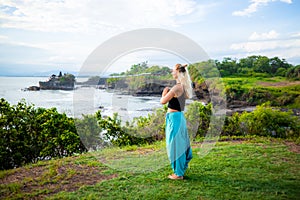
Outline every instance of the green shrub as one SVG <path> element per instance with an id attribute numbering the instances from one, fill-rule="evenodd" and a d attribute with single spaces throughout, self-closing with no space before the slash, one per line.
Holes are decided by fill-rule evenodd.
<path id="1" fill-rule="evenodd" d="M 33 163 L 39 160 L 48 159 L 55 157 L 69 156 L 75 153 L 80 153 L 86 150 L 81 141 L 76 131 L 73 119 L 69 118 L 64 114 L 59 114 L 55 108 L 49 109 L 40 108 L 36 109 L 31 105 L 27 105 L 25 101 L 21 101 L 16 105 L 10 105 L 3 97 L 0 101 L 0 169 L 7 169 L 21 166 L 27 163 Z"/>
<path id="2" fill-rule="evenodd" d="M 122 130 L 121 121 L 121 120 L 116 112 L 115 114 L 114 112 L 113 117 L 107 116 L 108 117 L 104 117 L 101 115 L 101 111 L 100 110 L 96 112 L 96 116 L 98 123 L 98 124 L 103 131 L 103 135 L 104 139 L 109 141 L 113 144 L 119 146 L 127 145 L 131 145 L 130 138 L 131 137 Z"/>
<path id="3" fill-rule="evenodd" d="M 82 142 L 88 150 L 96 150 L 101 148 L 107 145 L 107 143 L 101 136 L 101 134 L 103 130 L 98 124 L 98 122 L 97 118 L 95 114 L 91 115 L 85 115 L 81 116 L 84 118 L 76 118 L 75 121 L 77 132 L 79 135 Z"/>
<path id="4" fill-rule="evenodd" d="M 99 110 L 96 114 L 97 119 L 100 127 L 103 131 L 102 132 L 105 140 L 110 141 L 114 145 L 120 146 L 133 145 L 149 144 L 154 142 L 158 140 L 162 140 L 164 137 L 165 115 L 166 111 L 166 107 L 158 109 L 150 115 L 150 113 L 148 116 L 135 118 L 131 123 L 127 122 L 125 126 L 121 126 L 121 120 L 116 112 L 115 114 L 114 112 L 113 117 L 108 116 L 104 118 Z"/>
<path id="5" fill-rule="evenodd" d="M 28 162 L 34 161 L 38 155 L 35 150 L 39 150 L 40 149 L 36 143 L 38 129 L 35 123 L 26 123 L 33 121 L 35 116 L 35 111 L 31 106 L 27 106 L 23 101 L 19 103 L 15 106 L 10 106 L 10 104 L 2 98 L 0 101 L 0 151 L 0 162 L 1 164 L 0 169 L 7 169 L 20 166 Z"/>
<path id="6" fill-rule="evenodd" d="M 128 132 L 138 137 L 143 138 L 145 143 L 151 143 L 162 139 L 165 138 L 165 118 L 167 110 L 167 106 L 165 105 L 161 108 L 157 109 L 152 113 L 147 116 L 143 117 L 138 117 L 134 119 L 132 123 L 127 123 L 126 130 Z"/>
<path id="7" fill-rule="evenodd" d="M 285 138 L 298 138 L 300 135 L 300 122 L 299 117 L 293 116 L 291 112 L 282 112 L 278 110 L 271 108 L 268 104 L 264 104 L 257 107 L 253 112 L 249 113 L 244 112 L 240 117 L 240 123 L 244 124 L 245 130 L 244 128 L 244 133 L 247 134 L 252 135 L 267 136 Z"/>
<path id="8" fill-rule="evenodd" d="M 243 133 L 242 129 L 244 128 L 244 124 L 240 123 L 240 117 L 239 113 L 235 113 L 231 116 L 226 116 L 222 132 L 223 137 L 224 136 L 239 136 L 243 135 Z"/>
<path id="9" fill-rule="evenodd" d="M 44 145 L 39 155 L 45 158 L 60 157 L 69 156 L 75 153 L 80 153 L 86 150 L 82 143 L 78 134 L 77 133 L 74 121 L 72 118 L 67 117 L 65 113 L 61 114 L 57 112 L 56 108 L 47 109 L 39 108 L 39 113 L 37 117 L 41 128 L 40 135 L 41 133 L 41 141 L 48 145 Z"/>
<path id="10" fill-rule="evenodd" d="M 203 106 L 202 102 L 195 101 L 188 105 L 186 110 L 185 115 L 187 121 L 189 132 L 192 136 L 193 137 L 204 137 L 206 134 L 208 130 L 210 124 L 210 120 L 212 112 L 212 104 L 204 105 Z"/>

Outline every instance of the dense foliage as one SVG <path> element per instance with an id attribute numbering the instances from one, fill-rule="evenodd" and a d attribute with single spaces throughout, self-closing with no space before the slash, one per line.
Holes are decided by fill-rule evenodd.
<path id="1" fill-rule="evenodd" d="M 132 65 L 130 69 L 125 72 L 118 73 L 114 73 L 110 75 L 113 76 L 125 76 L 145 74 L 159 75 L 160 76 L 169 75 L 170 73 L 170 68 L 165 66 L 162 66 L 154 65 L 150 67 L 148 66 L 147 62 L 148 61 Z"/>
<path id="2" fill-rule="evenodd" d="M 0 132 L 0 169 L 7 169 L 21 166 L 27 163 L 33 163 L 39 160 L 50 159 L 56 157 L 60 157 L 69 156 L 75 153 L 81 153 L 87 150 L 97 150 L 107 145 L 115 145 L 119 146 L 149 144 L 164 139 L 166 105 L 145 117 L 139 117 L 122 125 L 121 120 L 116 112 L 113 116 L 102 116 L 100 110 L 94 115 L 87 115 L 75 120 L 57 112 L 55 108 L 48 109 L 38 108 L 28 105 L 23 101 L 11 106 L 7 101 L 1 98 L 0 123 L 1 127 Z M 293 140 L 300 143 L 300 119 L 289 112 L 282 112 L 272 108 L 267 104 L 263 104 L 254 111 L 250 113 L 246 112 L 240 114 L 236 113 L 231 116 L 227 116 L 221 134 L 225 136 L 239 136 L 254 135 L 293 139 Z M 191 138 L 200 137 L 205 137 L 210 125 L 210 120 L 212 113 L 212 104 L 204 105 L 200 102 L 194 101 L 187 108 L 185 115 L 187 120 L 187 124 Z"/>
<path id="3" fill-rule="evenodd" d="M 294 108 L 299 108 L 300 103 L 299 83 L 293 81 L 300 80 L 300 65 L 295 66 L 286 62 L 285 59 L 279 59 L 278 57 L 270 58 L 263 56 L 251 56 L 238 60 L 230 58 L 225 58 L 221 61 L 215 60 L 216 61 L 210 60 L 189 65 L 189 69 L 192 81 L 199 87 L 202 88 L 204 83 L 211 89 L 216 87 L 209 85 L 210 79 L 214 79 L 210 82 L 218 82 L 215 79 L 221 80 L 225 86 L 224 90 L 216 91 L 221 94 L 225 93 L 228 104 L 233 104 L 238 101 L 244 102 L 244 105 L 259 105 L 268 101 L 270 101 L 272 106 L 278 106 Z"/>
<path id="4" fill-rule="evenodd" d="M 291 111 L 283 112 L 277 109 L 271 107 L 269 103 L 267 103 L 256 107 L 256 109 L 252 112 L 235 113 L 231 116 L 226 116 L 224 125 L 220 136 L 244 136 L 248 135 L 267 136 L 279 138 L 288 138 L 300 142 L 300 121 L 299 117 L 293 115 Z M 208 129 L 210 125 L 210 119 L 212 112 L 212 107 L 209 103 L 206 107 L 200 103 L 196 101 L 189 105 L 185 115 L 188 121 L 193 123 L 193 126 L 197 125 L 197 129 L 192 129 L 196 137 L 205 137 Z"/>
<path id="5" fill-rule="evenodd" d="M 100 111 L 96 112 L 96 117 L 99 125 L 103 130 L 102 134 L 105 141 L 108 141 L 114 145 L 121 146 L 129 145 L 133 145 L 150 144 L 156 141 L 161 140 L 164 138 L 165 119 L 166 107 L 159 109 L 145 117 L 140 117 L 136 118 L 131 122 L 126 122 L 125 125 L 121 125 L 121 120 L 116 112 L 112 117 L 108 116 L 102 116 Z"/>
<path id="6" fill-rule="evenodd" d="M 110 74 L 111 78 L 107 79 L 107 83 L 110 87 L 114 88 L 118 83 L 117 89 L 118 88 L 122 87 L 122 85 L 127 85 L 129 90 L 136 90 L 139 88 L 143 87 L 147 81 L 148 80 L 167 80 L 171 79 L 170 68 L 165 66 L 152 65 L 150 68 L 146 62 L 136 64 L 132 65 L 130 69 L 125 72 Z"/>
<path id="7" fill-rule="evenodd" d="M 283 112 L 273 108 L 268 104 L 264 104 L 260 106 L 253 112 L 236 113 L 231 116 L 226 116 L 225 122 L 221 133 L 216 133 L 222 136 L 244 136 L 248 135 L 267 136 L 279 138 L 288 138 L 300 142 L 300 121 L 299 117 L 295 116 L 290 112 Z M 165 125 L 165 119 L 166 107 L 159 109 L 146 117 L 139 117 L 134 119 L 132 123 L 127 123 L 123 127 L 120 120 L 116 112 L 113 117 L 102 118 L 100 111 L 98 112 L 97 117 L 99 125 L 105 132 L 105 139 L 110 140 L 115 145 L 121 146 L 128 145 L 138 145 L 147 143 L 149 144 L 156 141 L 164 139 L 165 135 L 164 131 Z M 190 136 L 192 138 L 206 137 L 208 130 L 212 124 L 210 124 L 212 113 L 212 104 L 204 105 L 200 102 L 195 101 L 188 106 L 185 115 Z"/>
<path id="8" fill-rule="evenodd" d="M 279 138 L 292 139 L 298 143 L 300 142 L 300 121 L 299 117 L 295 116 L 290 112 L 283 112 L 275 109 L 269 106 L 269 104 L 262 104 L 256 108 L 253 112 L 244 112 L 241 114 L 236 113 L 229 117 L 227 117 L 224 125 L 222 135 L 239 136 L 253 135 L 274 137 Z"/>
<path id="9" fill-rule="evenodd" d="M 102 148 L 107 145 L 106 141 L 101 137 L 101 133 L 103 130 L 99 125 L 96 116 L 94 115 L 88 114 L 90 115 L 82 115 L 82 118 L 75 118 L 75 123 L 77 132 L 79 135 L 82 142 L 88 151 L 89 150 L 97 150 Z"/>
<path id="10" fill-rule="evenodd" d="M 268 101 L 270 102 L 272 106 L 281 106 L 299 108 L 300 102 L 299 104 L 300 94 L 300 85 L 294 84 L 284 83 L 285 78 L 275 77 L 277 78 L 263 78 L 259 77 L 239 78 L 234 78 L 228 77 L 222 79 L 225 85 L 225 90 L 228 102 L 236 100 L 242 101 L 250 105 L 259 105 Z M 276 83 L 277 82 L 282 82 L 287 85 L 276 87 L 271 85 Z M 270 84 L 270 86 L 266 86 L 260 85 L 260 81 L 265 83 Z"/>
<path id="11" fill-rule="evenodd" d="M 271 58 L 264 56 L 258 56 L 254 55 L 248 57 L 237 60 L 230 58 L 224 58 L 223 61 L 215 61 L 216 65 L 219 70 L 222 77 L 231 76 L 269 76 L 267 77 L 274 76 L 280 76 L 289 78 L 294 79 L 300 79 L 300 66 L 294 66 L 291 64 L 287 63 L 285 59 L 281 59 L 277 57 Z"/>
<path id="12" fill-rule="evenodd" d="M 189 131 L 189 132 L 192 137 L 192 138 L 197 136 L 204 137 L 206 134 L 208 130 L 212 113 L 212 104 L 204 105 L 200 102 L 194 101 L 196 102 L 194 102 L 187 106 L 187 109 L 185 113 L 185 116 L 187 120 L 187 124 Z"/>
<path id="13" fill-rule="evenodd" d="M 59 114 L 55 108 L 48 109 L 40 108 L 35 108 L 31 105 L 27 105 L 23 100 L 16 105 L 10 105 L 3 97 L 0 101 L 0 169 L 6 169 L 21 166 L 27 163 L 33 163 L 39 160 L 50 159 L 56 157 L 70 156 L 75 153 L 79 153 L 85 151 L 85 148 L 81 142 L 79 136 L 76 131 L 75 125 L 73 119 L 67 117 L 66 114 Z"/>

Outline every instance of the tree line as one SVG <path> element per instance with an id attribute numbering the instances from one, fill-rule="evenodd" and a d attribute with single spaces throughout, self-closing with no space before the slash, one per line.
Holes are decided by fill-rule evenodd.
<path id="1" fill-rule="evenodd" d="M 235 76 L 233 75 L 242 76 L 280 76 L 285 77 L 291 79 L 295 79 L 300 80 L 300 65 L 293 65 L 288 63 L 285 59 L 281 59 L 277 57 L 269 58 L 265 56 L 255 55 L 240 59 L 239 60 L 230 58 L 229 57 L 225 58 L 221 61 L 216 60 L 215 63 L 217 67 L 220 72 L 221 76 Z"/>
<path id="2" fill-rule="evenodd" d="M 277 57 L 269 58 L 266 56 L 257 55 L 254 55 L 239 59 L 234 59 L 229 57 L 225 57 L 222 61 L 216 60 L 209 60 L 198 63 L 191 63 L 188 69 L 193 71 L 197 70 L 202 73 L 208 74 L 209 72 L 213 75 L 215 73 L 209 70 L 215 70 L 217 69 L 222 77 L 233 76 L 276 76 L 287 77 L 285 78 L 300 80 L 300 65 L 293 65 L 289 63 L 284 59 L 281 59 Z M 147 61 L 140 63 L 132 65 L 130 69 L 125 72 L 111 74 L 111 76 L 119 76 L 134 75 L 146 73 L 156 74 L 161 75 L 165 75 L 170 74 L 170 68 L 166 66 L 158 66 L 156 65 L 149 67 Z M 171 76 L 168 77 L 171 78 Z"/>

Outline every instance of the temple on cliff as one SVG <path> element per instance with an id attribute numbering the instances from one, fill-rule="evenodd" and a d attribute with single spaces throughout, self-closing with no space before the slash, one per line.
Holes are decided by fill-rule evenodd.
<path id="1" fill-rule="evenodd" d="M 54 74 L 50 76 L 48 81 L 39 81 L 39 85 L 40 89 L 47 90 L 73 90 L 75 85 L 75 76 L 71 74 L 67 73 L 66 72 L 63 76 L 61 71 L 58 76 Z"/>

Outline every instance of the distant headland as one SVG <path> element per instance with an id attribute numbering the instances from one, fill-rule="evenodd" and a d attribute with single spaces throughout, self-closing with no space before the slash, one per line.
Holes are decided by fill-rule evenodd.
<path id="1" fill-rule="evenodd" d="M 52 74 L 47 81 L 39 81 L 39 86 L 31 86 L 25 89 L 28 90 L 32 91 L 45 90 L 73 90 L 75 85 L 75 77 L 73 74 L 67 73 L 62 74 L 62 72 L 61 71 L 58 75 Z"/>

